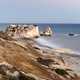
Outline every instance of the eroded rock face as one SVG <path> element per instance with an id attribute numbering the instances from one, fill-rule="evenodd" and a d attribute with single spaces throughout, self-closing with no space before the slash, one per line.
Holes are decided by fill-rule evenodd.
<path id="1" fill-rule="evenodd" d="M 14 38 L 25 38 L 23 37 L 27 38 L 30 38 L 39 37 L 39 31 L 38 26 L 34 25 L 11 25 L 6 29 L 6 33 L 10 36 Z"/>
<path id="2" fill-rule="evenodd" d="M 3 38 L 1 39 L 12 41 L 13 39 L 5 33 L 2 31 L 0 31 L 0 38 Z"/>
<path id="3" fill-rule="evenodd" d="M 42 32 L 40 32 L 40 35 L 43 36 L 52 36 L 53 32 L 50 26 L 49 26 Z"/>
<path id="4" fill-rule="evenodd" d="M 37 80 L 33 77 L 28 75 L 25 75 L 21 72 L 11 65 L 7 63 L 7 65 L 5 62 L 4 64 L 0 64 L 0 69 L 1 79 L 0 80 Z"/>
<path id="5" fill-rule="evenodd" d="M 41 64 L 49 67 L 50 64 L 54 62 L 53 60 L 49 59 L 44 59 L 40 57 L 38 59 L 37 57 L 37 62 L 39 62 Z"/>

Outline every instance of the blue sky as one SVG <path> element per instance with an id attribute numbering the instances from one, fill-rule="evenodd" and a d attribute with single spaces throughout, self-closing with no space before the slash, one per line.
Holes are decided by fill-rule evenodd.
<path id="1" fill-rule="evenodd" d="M 29 23 L 80 23 L 80 0 L 0 0 L 0 22 L 6 22 L 10 23 L 8 22 L 26 23 L 26 22 Z"/>

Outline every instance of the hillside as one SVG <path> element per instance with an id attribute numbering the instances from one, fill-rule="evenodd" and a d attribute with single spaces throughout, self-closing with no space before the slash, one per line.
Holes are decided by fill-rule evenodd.
<path id="1" fill-rule="evenodd" d="M 53 50 L 49 51 L 50 50 L 46 51 L 48 50 L 45 51 L 44 49 L 44 51 L 39 48 L 35 46 L 34 45 L 35 41 L 34 40 L 30 40 L 26 39 L 26 42 L 19 40 L 14 40 L 1 32 L 0 31 L 0 35 L 3 35 L 1 36 L 0 37 L 0 80 L 80 80 L 80 79 L 76 73 L 70 69 L 67 68 L 63 58 L 58 55 L 55 54 Z M 62 67 L 55 67 L 58 66 L 57 65 Z M 67 70 L 69 71 L 66 71 Z"/>

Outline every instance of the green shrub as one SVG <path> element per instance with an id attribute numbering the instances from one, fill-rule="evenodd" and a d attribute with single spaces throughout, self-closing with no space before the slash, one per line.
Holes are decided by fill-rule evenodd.
<path id="1" fill-rule="evenodd" d="M 55 69 L 55 72 L 60 75 L 63 76 L 68 75 L 68 73 L 63 69 Z"/>

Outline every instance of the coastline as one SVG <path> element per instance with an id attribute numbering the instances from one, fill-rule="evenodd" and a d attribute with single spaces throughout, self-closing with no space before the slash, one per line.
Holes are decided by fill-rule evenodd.
<path id="1" fill-rule="evenodd" d="M 64 24 L 64 28 L 60 27 L 62 28 L 58 27 L 62 25 L 60 24 L 51 24 L 52 26 L 51 27 L 53 31 L 54 32 L 55 32 L 52 37 L 48 39 L 46 37 L 45 40 L 47 39 L 51 47 L 61 48 L 65 48 L 70 49 L 78 54 L 79 54 L 80 50 L 79 48 L 80 46 L 80 42 L 79 44 L 80 38 L 80 32 L 78 28 L 80 28 L 79 25 L 79 24 Z M 12 24 L 22 24 L 20 25 L 25 24 L 27 23 L 3 23 L 0 25 L 0 29 L 2 29 L 3 31 L 7 28 L 6 27 Z M 42 29 L 46 28 L 47 25 L 50 25 L 48 24 L 38 24 L 37 22 L 37 26 L 38 25 L 40 30 L 44 30 Z M 75 36 L 71 37 L 72 36 L 68 36 L 68 34 L 71 32 L 75 34 Z M 71 25 L 75 26 L 73 27 L 73 31 L 71 30 L 72 26 L 70 28 L 70 25 Z"/>
<path id="2" fill-rule="evenodd" d="M 61 62 L 60 66 L 57 67 L 63 66 L 61 67 L 63 68 L 67 68 L 71 69 L 77 74 L 80 76 L 80 68 L 79 70 L 80 63 L 79 65 L 80 59 L 80 55 L 72 53 L 72 51 L 67 51 L 63 48 L 64 49 L 60 48 L 62 49 L 56 48 L 54 48 L 46 45 L 42 45 L 39 43 L 37 43 L 37 40 L 36 42 L 33 38 L 30 43 L 30 40 L 28 41 L 32 46 L 34 48 L 42 55 L 48 55 L 46 56 L 52 58 L 53 58 L 54 55 L 56 59 L 56 57 L 59 57 L 63 58 L 63 59 L 66 65 L 65 66 L 61 64 L 63 63 L 61 61 L 60 64 Z M 25 41 L 23 43 L 25 44 L 27 43 L 24 43 Z M 20 46 L 22 44 L 21 42 Z M 52 57 L 51 57 L 51 56 L 52 56 Z"/>
<path id="3" fill-rule="evenodd" d="M 53 48 L 62 48 L 63 49 L 69 50 L 72 51 L 72 53 L 80 54 L 79 52 L 80 52 L 79 46 L 80 47 L 80 44 L 79 41 L 80 41 L 80 34 L 77 34 L 77 36 L 68 36 L 68 33 L 63 34 L 63 33 L 54 33 L 52 37 L 48 37 L 48 38 L 47 37 L 44 37 L 42 38 L 43 39 L 43 41 L 40 40 L 41 41 L 41 44 L 43 43 L 44 46 L 44 43 L 46 43 L 47 40 L 47 43 L 49 43 L 49 46 L 53 47 Z M 43 42 L 44 41 L 44 43 Z M 76 34 L 75 34 L 76 35 Z"/>
<path id="4" fill-rule="evenodd" d="M 79 51 L 66 47 L 68 48 L 65 47 L 62 47 L 62 43 L 61 45 L 60 41 L 58 41 L 59 43 L 59 45 L 55 43 L 57 43 L 56 40 L 54 41 L 49 40 L 52 39 L 49 37 L 50 38 L 45 37 L 41 37 L 37 39 L 34 40 L 40 45 L 46 47 L 54 48 L 55 50 L 59 52 L 62 51 L 62 53 L 66 53 L 64 52 L 68 53 L 80 55 Z M 58 34 L 61 36 L 63 34 Z M 66 37 L 65 34 L 64 35 L 63 33 L 64 37 Z M 56 38 L 54 37 L 53 37 L 54 40 Z M 67 43 L 69 42 L 65 43 L 66 46 Z M 64 43 L 63 42 L 63 44 L 64 44 Z M 70 44 L 69 43 L 69 45 L 70 45 Z"/>
<path id="5" fill-rule="evenodd" d="M 10 37 L 1 32 L 0 34 L 3 36 L 0 36 L 0 63 L 2 67 L 0 67 L 0 68 L 2 71 L 4 66 L 4 68 L 7 68 L 5 67 L 9 65 L 6 65 L 7 64 L 11 65 L 12 67 L 9 66 L 9 67 L 10 75 L 14 75 L 14 73 L 16 71 L 21 74 L 19 75 L 21 76 L 23 75 L 24 77 L 23 78 L 34 78 L 34 80 L 67 80 L 67 79 L 69 80 L 74 79 L 72 80 L 80 79 L 79 76 L 80 76 L 80 72 L 79 68 L 80 64 L 79 61 L 80 63 L 80 59 L 79 55 L 78 57 L 71 54 L 63 53 L 55 51 L 55 49 L 47 46 L 42 46 L 37 43 L 34 39 L 22 38 L 21 38 L 14 40 Z M 11 72 L 14 68 L 14 67 L 16 68 L 15 71 L 13 72 Z M 7 70 L 5 69 L 5 73 Z M 1 75 L 2 73 L 2 72 L 0 73 Z M 7 78 L 8 77 L 6 73 Z M 25 79 L 27 80 L 29 79 Z"/>
<path id="6" fill-rule="evenodd" d="M 64 80 L 68 79 L 69 80 L 71 79 L 76 80 L 80 75 L 80 68 L 79 70 L 80 64 L 80 55 L 79 55 L 70 48 L 75 48 L 80 46 L 76 46 L 78 44 L 79 45 L 78 41 L 80 40 L 80 36 L 68 36 L 64 34 L 59 33 L 59 34 L 54 33 L 53 35 L 49 36 L 44 36 L 34 37 L 36 34 L 37 33 L 38 29 L 33 25 L 26 27 L 16 27 L 14 24 L 10 29 L 8 28 L 9 33 L 10 35 L 6 34 L 6 32 L 0 32 L 0 48 L 2 52 L 0 53 L 1 55 L 1 66 L 4 65 L 6 66 L 6 63 L 2 64 L 3 62 L 7 62 L 7 63 L 12 65 L 13 67 L 16 66 L 16 70 L 20 68 L 20 70 L 18 71 L 22 72 L 20 73 L 26 77 L 27 75 L 31 77 L 32 76 L 36 78 L 41 80 L 46 79 L 53 80 Z M 17 31 L 20 31 L 21 35 L 20 33 L 18 36 Z M 4 54 L 4 51 L 7 53 L 8 54 Z M 58 78 L 56 79 L 55 79 L 55 75 Z M 14 75 L 14 73 L 9 73 L 12 74 Z M 76 44 L 75 46 L 74 46 L 72 45 Z M 35 34 L 31 34 L 34 33 L 36 33 Z M 11 36 L 12 33 L 13 36 Z M 10 61 L 8 59 L 9 57 Z M 46 73 L 46 74 L 43 73 L 47 72 Z M 27 34 L 25 34 L 26 32 Z M 26 35 L 28 34 L 28 36 Z M 77 39 L 77 43 L 76 41 Z M 2 50 L 3 48 L 4 50 Z M 6 57 L 6 61 L 5 59 Z M 20 35 L 22 36 L 19 36 Z M 5 51 L 6 50 L 8 51 Z M 12 69 L 11 70 L 12 72 Z"/>

